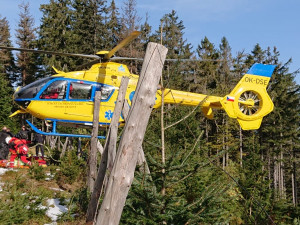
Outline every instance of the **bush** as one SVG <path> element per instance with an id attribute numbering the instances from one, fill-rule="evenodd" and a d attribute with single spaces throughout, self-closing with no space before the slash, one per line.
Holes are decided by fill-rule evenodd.
<path id="1" fill-rule="evenodd" d="M 86 166 L 86 164 L 82 159 L 78 159 L 74 151 L 69 151 L 67 155 L 63 158 L 60 166 L 60 170 L 56 173 L 55 177 L 59 184 L 60 183 L 66 183 L 71 184 L 75 182 L 79 177 L 80 175 L 84 174 Z"/>
<path id="2" fill-rule="evenodd" d="M 30 176 L 32 179 L 36 179 L 37 181 L 44 180 L 46 177 L 46 175 L 43 167 L 39 166 L 36 164 L 34 164 L 31 168 L 30 166 L 29 172 Z"/>

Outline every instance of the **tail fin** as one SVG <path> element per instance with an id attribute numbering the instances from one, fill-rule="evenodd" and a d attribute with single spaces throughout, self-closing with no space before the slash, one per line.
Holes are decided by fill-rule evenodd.
<path id="1" fill-rule="evenodd" d="M 269 82 L 271 76 L 276 66 L 274 65 L 254 64 L 249 70 L 242 78 L 236 86 L 229 95 L 225 96 L 221 101 L 222 106 L 231 118 L 236 118 L 243 130 L 259 129 L 263 117 L 270 113 L 273 109 L 274 105 L 267 92 L 266 88 Z"/>

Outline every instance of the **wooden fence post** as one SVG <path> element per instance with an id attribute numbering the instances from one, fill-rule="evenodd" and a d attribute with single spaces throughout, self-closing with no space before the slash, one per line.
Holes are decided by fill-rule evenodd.
<path id="1" fill-rule="evenodd" d="M 86 220 L 87 224 L 92 224 L 97 210 L 97 204 L 100 196 L 104 181 L 105 176 L 109 176 L 113 167 L 114 159 L 115 161 L 116 149 L 117 137 L 119 118 L 120 118 L 122 109 L 125 99 L 126 92 L 129 80 L 129 77 L 123 77 L 120 86 L 118 96 L 113 115 L 109 129 L 107 133 L 106 142 L 102 154 L 99 168 L 98 173 L 93 192 L 91 196 L 91 199 L 88 207 Z"/>
<path id="2" fill-rule="evenodd" d="M 101 91 L 96 91 L 95 96 L 94 106 L 93 121 L 93 127 L 91 137 L 91 145 L 88 164 L 89 165 L 88 176 L 88 189 L 91 193 L 93 191 L 95 183 L 97 172 L 97 144 L 98 138 L 99 118 L 100 103 L 101 97 Z"/>
<path id="3" fill-rule="evenodd" d="M 125 124 L 124 133 L 120 142 L 112 172 L 110 176 L 103 201 L 96 222 L 97 225 L 116 225 L 119 223 L 128 192 L 133 180 L 139 149 L 142 143 L 148 122 L 155 100 L 155 96 L 160 77 L 162 73 L 163 65 L 167 52 L 167 48 L 159 44 L 153 43 L 149 43 L 147 49 L 141 73 L 136 90 L 129 115 L 128 122 Z"/>
<path id="4" fill-rule="evenodd" d="M 137 164 L 141 173 L 150 174 L 150 170 L 147 163 L 142 146 L 140 146 L 138 155 Z M 130 110 L 127 102 L 127 100 L 125 104 L 124 104 L 122 112 L 124 117 L 125 121 L 126 122 L 128 118 L 129 110 Z"/>

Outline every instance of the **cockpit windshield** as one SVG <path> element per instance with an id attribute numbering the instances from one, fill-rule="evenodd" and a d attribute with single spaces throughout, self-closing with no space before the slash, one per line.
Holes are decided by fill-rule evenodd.
<path id="1" fill-rule="evenodd" d="M 51 77 L 47 77 L 49 78 L 44 78 L 36 81 L 26 86 L 22 87 L 19 91 L 14 94 L 14 98 L 17 99 L 30 99 L 34 98 L 41 89 L 49 80 L 54 79 Z"/>

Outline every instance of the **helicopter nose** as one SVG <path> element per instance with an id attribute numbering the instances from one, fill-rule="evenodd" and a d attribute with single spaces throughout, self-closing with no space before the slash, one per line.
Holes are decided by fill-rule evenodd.
<path id="1" fill-rule="evenodd" d="M 20 92 L 22 92 L 22 87 L 19 86 L 16 90 L 14 94 L 13 95 L 13 99 L 16 104 L 21 107 L 21 108 L 26 109 L 28 105 L 29 105 L 31 101 L 27 99 L 25 99 L 22 97 L 22 93 L 20 96 Z"/>
<path id="2" fill-rule="evenodd" d="M 13 100 L 15 100 L 17 96 L 17 91 L 18 93 L 21 88 L 22 87 L 18 86 L 13 95 Z"/>

